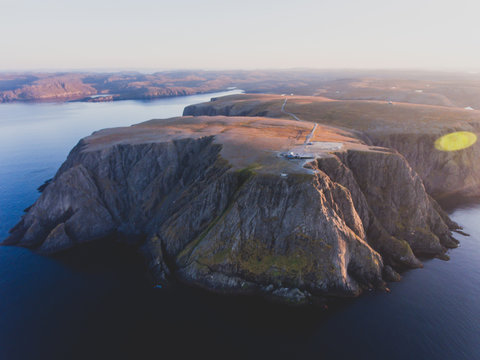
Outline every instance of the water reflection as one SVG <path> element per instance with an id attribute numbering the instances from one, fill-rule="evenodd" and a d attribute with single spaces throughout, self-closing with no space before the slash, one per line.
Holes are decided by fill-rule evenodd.
<path id="1" fill-rule="evenodd" d="M 334 307 L 326 313 L 314 308 L 289 308 L 249 298 L 223 297 L 178 285 L 172 289 L 156 289 L 152 286 L 142 260 L 127 248 L 110 244 L 96 244 L 59 258 L 41 257 L 25 249 L 0 246 L 0 359 L 135 358 L 171 357 L 273 358 L 366 359 L 480 359 L 480 229 L 480 202 L 444 204 L 452 211 L 452 218 L 464 227 L 470 237 L 456 235 L 461 242 L 460 248 L 449 251 L 451 260 L 447 262 L 436 259 L 425 262 L 425 268 L 404 273 L 402 282 L 389 285 L 392 293 L 373 292 Z M 215 94 L 155 102 L 142 102 L 0 105 L 0 234 L 4 237 L 7 231 L 19 218 L 24 208 L 32 203 L 38 195 L 36 187 L 52 176 L 72 146 L 82 137 L 101 127 L 129 125 L 149 118 L 178 116 L 186 105 L 207 100 Z"/>

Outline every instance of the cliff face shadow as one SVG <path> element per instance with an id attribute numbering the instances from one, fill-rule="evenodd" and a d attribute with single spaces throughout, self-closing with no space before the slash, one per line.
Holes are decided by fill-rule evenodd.
<path id="1" fill-rule="evenodd" d="M 446 212 L 450 214 L 454 212 L 455 210 L 460 209 L 467 209 L 475 207 L 480 204 L 480 196 L 465 196 L 454 195 L 446 197 L 437 200 L 440 205 Z"/>
<path id="2" fill-rule="evenodd" d="M 258 357 L 271 356 L 282 357 L 302 351 L 297 346 L 310 340 L 320 325 L 336 312 L 349 305 L 350 301 L 338 301 L 326 311 L 319 307 L 293 307 L 249 296 L 224 296 L 176 283 L 167 288 L 154 288 L 143 259 L 136 251 L 135 247 L 109 239 L 98 242 L 88 243 L 55 256 L 56 260 L 86 279 L 82 293 L 98 293 L 97 304 L 84 304 L 82 297 L 76 298 L 79 320 L 69 330 L 70 334 L 58 334 L 62 340 L 53 351 L 47 347 L 37 352 L 37 358 L 53 358 L 65 356 L 80 358 L 94 353 L 109 356 L 142 358 L 157 352 L 165 356 L 172 355 L 181 357 L 206 355 L 216 357 Z"/>

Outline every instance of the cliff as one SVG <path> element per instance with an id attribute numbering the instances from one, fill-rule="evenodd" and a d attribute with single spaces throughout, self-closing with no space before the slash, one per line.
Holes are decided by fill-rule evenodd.
<path id="1" fill-rule="evenodd" d="M 282 107 L 286 97 L 275 95 L 235 95 L 216 99 L 210 102 L 185 107 L 184 115 L 197 115 L 262 116 L 291 118 L 286 112 L 295 114 L 298 118 L 326 125 L 349 129 L 354 132 L 354 136 L 371 145 L 395 149 L 405 157 L 410 165 L 420 176 L 429 194 L 437 198 L 454 195 L 468 196 L 480 196 L 480 165 L 477 160 L 480 155 L 480 143 L 476 143 L 472 146 L 461 151 L 440 151 L 434 147 L 435 141 L 445 134 L 457 131 L 466 131 L 480 135 L 480 111 L 471 111 L 458 108 L 372 101 L 339 101 L 313 96 L 289 96 L 283 112 Z"/>
<path id="2" fill-rule="evenodd" d="M 30 75 L 24 82 L 22 78 L 11 80 L 8 86 L 1 86 L 4 81 L 0 78 L 0 103 L 4 102 L 25 101 L 63 101 L 71 99 L 75 99 L 96 94 L 97 92 L 94 87 L 82 81 L 82 76 L 77 74 L 60 74 L 57 76 L 36 76 Z"/>
<path id="3" fill-rule="evenodd" d="M 446 249 L 458 245 L 449 232 L 456 227 L 427 193 L 421 179 L 401 154 L 391 149 L 373 147 L 358 139 L 354 133 L 325 126 L 314 127 L 308 122 L 254 117 L 216 117 L 187 117 L 150 121 L 130 127 L 102 130 L 80 141 L 36 202 L 13 229 L 3 244 L 29 247 L 41 253 L 49 254 L 107 237 L 136 244 L 145 257 L 157 282 L 166 285 L 172 278 L 220 293 L 253 294 L 296 304 L 323 301 L 328 298 L 357 296 L 366 288 L 384 288 L 385 281 L 398 280 L 398 271 L 422 266 L 418 256 L 435 256 L 444 258 Z M 281 154 L 290 151 L 305 152 L 308 159 L 289 159 Z"/>

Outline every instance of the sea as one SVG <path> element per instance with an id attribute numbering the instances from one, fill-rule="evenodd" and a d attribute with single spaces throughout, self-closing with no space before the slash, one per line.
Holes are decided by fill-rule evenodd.
<path id="1" fill-rule="evenodd" d="M 392 292 L 371 291 L 355 299 L 339 301 L 326 311 L 316 307 L 290 307 L 249 297 L 220 296 L 179 284 L 166 288 L 155 287 L 141 257 L 126 245 L 110 243 L 91 244 L 55 257 L 40 256 L 25 248 L 0 246 L 0 360 L 33 359 L 209 359 L 213 358 L 232 359 L 406 359 L 465 360 L 480 359 L 480 200 L 443 203 L 451 216 L 470 236 L 455 234 L 461 246 L 449 252 L 450 260 L 424 260 L 424 268 L 403 273 L 401 282 L 388 284 Z M 38 103 L 0 104 L 0 239 L 4 239 L 23 213 L 39 196 L 38 187 L 51 178 L 79 139 L 101 128 L 126 126 L 151 119 L 180 116 L 185 106 L 241 91 L 231 90 L 223 92 L 145 101 Z"/>

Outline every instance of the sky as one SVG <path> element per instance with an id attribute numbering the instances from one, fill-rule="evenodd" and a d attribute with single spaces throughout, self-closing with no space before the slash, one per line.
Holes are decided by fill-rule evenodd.
<path id="1" fill-rule="evenodd" d="M 480 2 L 471 0 L 396 0 L 239 0 L 235 1 L 193 0 L 0 0 L 0 70 L 70 70 L 99 69 L 103 70 L 136 69 L 203 69 L 330 68 L 381 69 L 480 70 Z"/>

